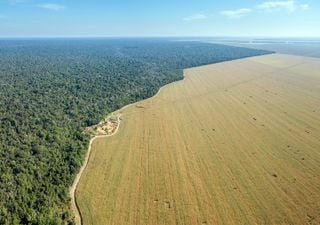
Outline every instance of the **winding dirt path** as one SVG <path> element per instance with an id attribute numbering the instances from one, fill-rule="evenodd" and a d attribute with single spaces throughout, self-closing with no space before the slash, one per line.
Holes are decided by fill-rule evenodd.
<path id="1" fill-rule="evenodd" d="M 80 169 L 79 173 L 77 174 L 72 186 L 71 186 L 69 194 L 70 194 L 71 200 L 71 208 L 74 214 L 75 218 L 76 225 L 82 225 L 82 219 L 80 211 L 76 201 L 76 190 L 81 177 L 88 163 L 90 157 L 91 149 L 93 141 L 99 138 L 109 137 L 115 135 L 119 129 L 120 125 L 120 119 L 121 115 L 119 113 L 117 116 L 118 125 L 114 131 L 113 133 L 105 135 L 99 135 L 95 136 L 90 140 L 88 148 L 83 165 L 82 166 Z"/>
<path id="2" fill-rule="evenodd" d="M 118 131 L 120 126 L 121 121 L 121 117 L 122 111 L 136 104 L 138 102 L 134 102 L 129 104 L 128 104 L 117 110 L 112 113 L 112 114 L 117 115 L 118 125 L 112 134 L 104 135 L 97 135 L 90 139 L 89 145 L 88 148 L 83 165 L 81 167 L 74 181 L 72 187 L 71 185 L 69 193 L 71 200 L 71 209 L 74 215 L 76 225 L 83 225 L 83 223 L 81 213 L 78 205 L 76 199 L 76 190 L 81 177 L 83 173 L 87 166 L 89 159 L 90 159 L 91 149 L 93 141 L 99 138 L 103 138 L 108 137 L 115 135 Z M 159 94 L 161 90 L 162 90 L 164 86 L 159 88 L 158 92 L 153 96 L 151 98 Z M 179 81 L 174 81 L 176 82 L 171 82 L 174 83 Z"/>
<path id="3" fill-rule="evenodd" d="M 320 111 L 319 97 L 320 91 L 319 60 L 285 55 L 273 54 L 194 68 L 185 70 L 185 80 L 165 86 L 160 94 L 149 101 L 137 103 L 127 110 L 121 113 L 121 128 L 116 135 L 110 138 L 95 140 L 105 142 L 100 145 L 94 145 L 87 168 L 79 183 L 76 199 L 80 207 L 83 223 L 100 225 L 113 224 L 135 225 L 144 224 L 156 225 L 233 224 L 320 224 L 320 155 L 318 149 L 320 145 L 320 122 L 317 116 Z M 94 170 L 88 171 L 92 163 Z"/>

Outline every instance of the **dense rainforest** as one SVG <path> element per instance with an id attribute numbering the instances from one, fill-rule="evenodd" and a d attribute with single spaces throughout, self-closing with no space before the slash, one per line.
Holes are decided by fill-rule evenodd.
<path id="1" fill-rule="evenodd" d="M 73 217 L 70 211 L 68 191 L 84 157 L 90 137 L 83 133 L 85 128 L 98 122 L 107 114 L 125 105 L 154 95 L 160 87 L 183 77 L 183 68 L 196 66 L 228 60 L 270 53 L 266 51 L 195 42 L 172 41 L 165 39 L 31 39 L 27 40 L 17 39 L 15 40 L 0 40 L 0 224 L 73 224 Z"/>

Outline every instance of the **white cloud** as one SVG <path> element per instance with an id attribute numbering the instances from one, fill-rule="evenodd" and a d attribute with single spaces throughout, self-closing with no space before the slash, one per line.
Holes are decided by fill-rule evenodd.
<path id="1" fill-rule="evenodd" d="M 9 0 L 8 2 L 13 5 L 27 2 L 27 0 Z"/>
<path id="2" fill-rule="evenodd" d="M 229 10 L 221 11 L 220 14 L 228 17 L 234 19 L 240 18 L 249 13 L 253 11 L 252 10 L 248 8 L 240 8 L 242 9 L 234 10 Z"/>
<path id="3" fill-rule="evenodd" d="M 308 4 L 300 4 L 300 8 L 304 11 L 308 10 L 310 7 Z"/>
<path id="4" fill-rule="evenodd" d="M 11 5 L 15 5 L 25 3 L 26 3 L 30 0 L 0 0 L 0 3 L 7 3 Z"/>
<path id="5" fill-rule="evenodd" d="M 313 20 L 315 21 L 312 20 L 310 21 L 305 21 L 305 24 L 314 26 L 315 25 L 320 25 L 320 19 L 319 21 Z"/>
<path id="6" fill-rule="evenodd" d="M 51 3 L 44 3 L 46 4 L 42 4 L 36 5 L 36 7 L 45 9 L 50 10 L 56 11 L 60 11 L 66 8 L 65 7 L 64 5 L 63 5 Z"/>
<path id="7" fill-rule="evenodd" d="M 187 21 L 196 20 L 200 20 L 205 19 L 208 17 L 206 15 L 199 13 L 197 14 L 195 14 L 191 16 L 183 18 L 183 20 Z"/>
<path id="8" fill-rule="evenodd" d="M 256 8 L 261 9 L 268 11 L 280 10 L 284 10 L 283 9 L 289 12 L 293 12 L 296 10 L 297 6 L 295 2 L 296 1 L 290 0 L 288 1 L 267 1 L 260 4 L 256 6 Z"/>

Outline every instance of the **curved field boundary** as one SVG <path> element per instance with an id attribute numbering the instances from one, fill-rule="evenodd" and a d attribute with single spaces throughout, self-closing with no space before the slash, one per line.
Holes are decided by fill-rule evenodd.
<path id="1" fill-rule="evenodd" d="M 82 220 L 81 213 L 77 204 L 76 199 L 76 192 L 77 186 L 84 171 L 88 163 L 90 157 L 91 149 L 93 141 L 99 138 L 109 137 L 115 135 L 119 129 L 120 125 L 120 116 L 122 115 L 117 115 L 118 125 L 115 130 L 112 134 L 104 135 L 99 135 L 95 136 L 90 140 L 88 148 L 83 165 L 82 166 L 80 169 L 79 173 L 77 174 L 72 186 L 71 186 L 70 190 L 71 204 L 71 208 L 74 213 L 76 225 L 82 225 Z"/>
<path id="2" fill-rule="evenodd" d="M 83 225 L 83 222 L 80 210 L 76 200 L 76 193 L 77 186 L 83 173 L 87 166 L 90 157 L 91 149 L 91 148 L 93 141 L 99 138 L 103 138 L 112 136 L 116 134 L 120 126 L 120 118 L 123 110 L 132 106 L 138 103 L 146 101 L 146 100 L 154 98 L 159 95 L 160 92 L 166 87 L 182 81 L 186 79 L 185 74 L 185 70 L 188 69 L 195 68 L 199 68 L 209 66 L 207 65 L 202 65 L 200 66 L 193 67 L 189 68 L 185 68 L 183 71 L 183 75 L 184 74 L 181 80 L 174 81 L 163 86 L 159 88 L 159 90 L 152 96 L 148 98 L 135 102 L 128 104 L 117 110 L 112 113 L 118 115 L 118 125 L 114 133 L 107 135 L 99 135 L 95 136 L 90 140 L 89 145 L 85 158 L 85 160 L 80 170 L 75 179 L 73 184 L 70 189 L 71 204 L 71 208 L 74 214 L 75 218 L 76 225 Z M 238 59 L 234 59 L 230 61 L 240 61 L 244 59 L 245 58 L 240 58 Z M 213 64 L 218 64 L 225 63 L 225 61 L 223 62 L 217 62 Z M 256 57 L 260 57 L 258 56 L 253 56 Z M 247 58 L 251 58 L 249 57 L 244 57 Z"/>
<path id="3" fill-rule="evenodd" d="M 183 224 L 188 225 L 203 224 L 318 224 L 320 213 L 319 175 L 320 168 L 318 147 L 320 143 L 318 136 L 320 125 L 317 114 L 320 110 L 318 102 L 319 90 L 317 85 L 320 78 L 318 73 L 319 61 L 304 58 L 276 54 L 268 56 L 258 57 L 185 70 L 185 80 L 161 88 L 157 95 L 115 114 L 121 114 L 121 129 L 113 138 L 96 140 L 92 148 L 90 159 L 77 188 L 77 200 L 84 223 L 99 225 L 114 224 Z"/>

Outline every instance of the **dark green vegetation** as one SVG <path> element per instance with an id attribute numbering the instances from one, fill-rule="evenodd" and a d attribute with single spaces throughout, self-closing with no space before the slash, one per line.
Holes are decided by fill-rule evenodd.
<path id="1" fill-rule="evenodd" d="M 0 224 L 60 224 L 73 223 L 72 216 L 69 210 L 69 201 L 68 190 L 80 166 L 87 148 L 89 137 L 82 133 L 85 127 L 95 124 L 107 114 L 129 103 L 149 97 L 156 93 L 160 86 L 182 78 L 182 68 L 195 66 L 244 57 L 269 53 L 265 51 L 192 42 L 174 42 L 166 40 L 147 39 L 91 40 L 20 40 L 0 41 L 0 204 Z"/>

